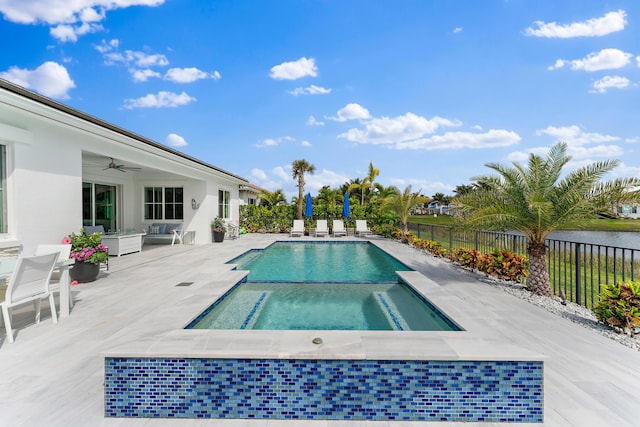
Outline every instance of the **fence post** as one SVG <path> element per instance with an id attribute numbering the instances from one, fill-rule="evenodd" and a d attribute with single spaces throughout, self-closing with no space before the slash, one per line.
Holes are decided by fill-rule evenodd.
<path id="1" fill-rule="evenodd" d="M 435 239 L 435 235 L 434 233 L 435 229 L 435 225 L 431 225 L 431 240 L 434 241 Z"/>
<path id="2" fill-rule="evenodd" d="M 449 252 L 451 252 L 453 248 L 453 227 L 450 227 L 449 230 Z"/>
<path id="3" fill-rule="evenodd" d="M 513 254 L 517 254 L 517 235 L 513 235 L 512 238 L 512 250 Z"/>
<path id="4" fill-rule="evenodd" d="M 475 233 L 475 250 L 479 250 L 479 233 L 477 230 Z"/>
<path id="5" fill-rule="evenodd" d="M 575 247 L 575 287 L 576 303 L 580 305 L 581 303 L 581 279 L 580 272 L 581 268 L 580 259 L 580 255 L 581 249 L 580 251 L 581 244 L 576 242 Z"/>

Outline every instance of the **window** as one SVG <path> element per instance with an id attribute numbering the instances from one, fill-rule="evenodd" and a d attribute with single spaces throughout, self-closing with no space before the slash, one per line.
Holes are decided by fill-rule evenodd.
<path id="1" fill-rule="evenodd" d="M 164 219 L 171 220 L 180 220 L 184 219 L 184 205 L 183 196 L 184 192 L 182 187 L 144 187 L 144 220 Z"/>
<path id="2" fill-rule="evenodd" d="M 6 148 L 4 145 L 0 145 L 0 212 L 0 233 L 7 233 L 7 202 L 6 179 Z"/>
<path id="3" fill-rule="evenodd" d="M 218 198 L 219 202 L 218 216 L 222 218 L 230 218 L 230 192 L 228 191 L 219 190 L 219 194 Z"/>

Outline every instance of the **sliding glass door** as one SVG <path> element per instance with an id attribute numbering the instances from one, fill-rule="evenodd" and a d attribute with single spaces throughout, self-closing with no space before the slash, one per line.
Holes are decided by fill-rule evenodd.
<path id="1" fill-rule="evenodd" d="M 102 225 L 107 232 L 117 230 L 117 190 L 116 186 L 95 183 L 83 182 L 83 200 L 82 204 L 83 218 L 83 226 L 89 226 Z"/>

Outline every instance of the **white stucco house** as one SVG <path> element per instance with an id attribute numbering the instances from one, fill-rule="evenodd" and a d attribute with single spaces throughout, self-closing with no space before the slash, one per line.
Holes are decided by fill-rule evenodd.
<path id="1" fill-rule="evenodd" d="M 195 231 L 195 244 L 211 243 L 210 222 L 217 215 L 238 222 L 241 190 L 250 186 L 247 180 L 229 172 L 11 83 L 0 79 L 0 174 L 1 184 L 0 251 L 32 254 L 38 244 L 59 243 L 63 237 L 88 225 L 103 225 L 107 231 L 131 229 L 142 231 L 155 222 L 182 223 L 185 230 Z"/>

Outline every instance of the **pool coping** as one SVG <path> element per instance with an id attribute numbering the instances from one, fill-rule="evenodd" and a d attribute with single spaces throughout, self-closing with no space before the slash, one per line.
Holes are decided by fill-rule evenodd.
<path id="1" fill-rule="evenodd" d="M 158 319 L 157 334 L 132 341 L 128 341 L 102 352 L 103 357 L 142 357 L 258 359 L 415 360 L 531 361 L 545 361 L 548 356 L 513 345 L 495 333 L 483 322 L 476 321 L 482 314 L 468 301 L 447 290 L 417 271 L 403 271 L 398 273 L 401 278 L 464 330 L 460 331 L 334 331 L 212 330 L 184 329 L 193 319 L 246 276 L 247 271 L 232 270 L 223 278 L 195 284 L 189 287 L 190 294 L 189 298 L 172 301 L 168 307 L 173 314 L 164 319 Z M 368 240 L 390 255 L 396 257 L 375 241 Z M 322 344 L 313 344 L 314 338 L 321 338 Z M 226 264 L 232 269 L 234 264 Z"/>

